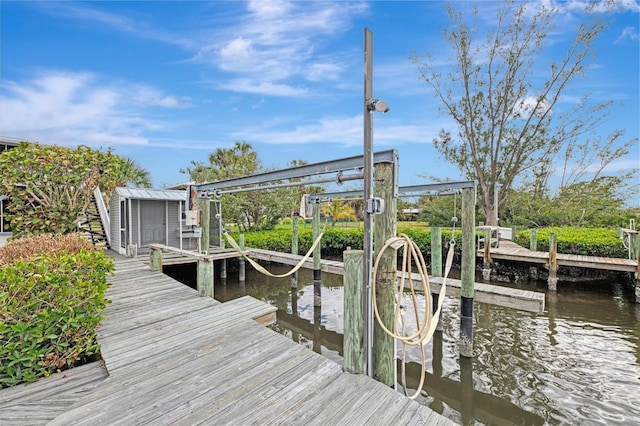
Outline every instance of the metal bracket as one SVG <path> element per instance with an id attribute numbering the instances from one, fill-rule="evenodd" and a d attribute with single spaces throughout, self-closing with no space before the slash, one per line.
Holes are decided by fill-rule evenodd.
<path id="1" fill-rule="evenodd" d="M 384 212 L 385 208 L 384 200 L 381 198 L 372 198 L 367 200 L 366 211 L 370 214 L 380 214 Z"/>

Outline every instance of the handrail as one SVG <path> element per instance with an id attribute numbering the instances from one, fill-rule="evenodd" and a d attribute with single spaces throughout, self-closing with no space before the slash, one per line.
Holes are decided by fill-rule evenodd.
<path id="1" fill-rule="evenodd" d="M 103 199 L 102 194 L 100 188 L 96 186 L 94 190 L 94 195 L 95 201 L 100 217 L 105 233 L 108 245 L 111 247 L 110 221 L 110 217 Z"/>

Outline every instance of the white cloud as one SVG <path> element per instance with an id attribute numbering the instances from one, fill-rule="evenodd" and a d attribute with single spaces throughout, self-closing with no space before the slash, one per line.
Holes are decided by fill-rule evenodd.
<path id="1" fill-rule="evenodd" d="M 188 102 L 163 93 L 149 86 L 116 82 L 105 82 L 99 75 L 83 72 L 72 72 L 49 71 L 27 81 L 3 81 L 3 89 L 0 93 L 0 134 L 17 136 L 52 144 L 69 145 L 87 144 L 85 145 L 149 144 L 144 132 L 165 128 L 168 124 L 152 119 L 147 107 L 180 108 L 188 106 Z"/>
<path id="2" fill-rule="evenodd" d="M 342 71 L 346 68 L 342 63 L 340 51 L 318 60 L 318 44 L 322 44 L 348 29 L 352 16 L 362 14 L 366 9 L 365 3 L 342 3 L 318 1 L 292 2 L 275 0 L 250 2 L 247 6 L 247 14 L 239 16 L 236 22 L 218 33 L 209 36 L 209 40 L 202 39 L 202 44 L 193 58 L 194 61 L 205 63 L 230 73 L 238 74 L 236 81 L 246 82 L 241 85 L 226 85 L 225 89 L 246 92 L 249 87 L 257 89 L 254 93 L 287 96 L 296 96 L 300 94 L 300 90 L 293 90 L 291 81 L 314 82 L 339 80 Z M 279 93 L 266 93 L 263 88 L 285 86 L 290 89 Z"/>
<path id="3" fill-rule="evenodd" d="M 316 121 L 298 125 L 291 129 L 286 127 L 286 123 L 276 119 L 271 123 L 265 123 L 259 127 L 245 128 L 240 132 L 233 134 L 234 139 L 271 144 L 302 144 L 315 143 L 336 144 L 344 146 L 361 146 L 363 142 L 363 118 L 361 114 L 349 117 L 324 117 Z M 392 123 L 384 123 L 376 126 L 373 136 L 376 146 L 394 146 L 404 143 L 430 143 L 437 134 L 442 123 L 430 126 L 408 125 L 396 125 Z"/>
<path id="4" fill-rule="evenodd" d="M 618 44 L 622 43 L 627 40 L 632 41 L 637 41 L 639 40 L 639 36 L 637 28 L 631 27 L 625 27 L 622 31 L 622 32 L 615 41 L 614 44 Z"/>

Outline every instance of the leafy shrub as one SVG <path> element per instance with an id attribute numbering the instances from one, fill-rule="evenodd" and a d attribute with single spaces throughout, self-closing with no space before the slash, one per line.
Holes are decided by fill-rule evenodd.
<path id="1" fill-rule="evenodd" d="M 558 253 L 608 257 L 626 258 L 628 254 L 622 243 L 615 230 L 597 228 L 562 227 L 556 228 L 538 228 L 536 232 L 537 246 L 538 251 L 549 251 L 549 234 L 553 231 L 556 235 Z M 529 247 L 531 231 L 527 230 L 518 233 L 514 241 L 515 242 L 525 247 Z"/>
<path id="2" fill-rule="evenodd" d="M 107 302 L 105 295 L 107 287 L 106 274 L 114 270 L 113 262 L 102 252 L 77 235 L 56 236 L 42 235 L 12 241 L 0 251 L 0 349 L 0 387 L 12 386 L 22 382 L 30 382 L 81 363 L 89 357 L 100 353 L 96 340 L 96 328 L 103 317 L 101 313 Z"/>

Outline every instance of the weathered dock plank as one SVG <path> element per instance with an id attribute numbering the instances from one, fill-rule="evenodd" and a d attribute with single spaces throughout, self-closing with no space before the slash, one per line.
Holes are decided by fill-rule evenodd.
<path id="1" fill-rule="evenodd" d="M 380 418 L 397 419 L 404 415 L 403 422 L 409 424 L 426 419 L 450 422 L 389 388 L 364 376 L 355 376 L 344 373 L 338 364 L 257 323 L 251 318 L 264 319 L 275 313 L 275 308 L 247 296 L 224 304 L 202 297 L 191 289 L 148 269 L 142 263 L 118 258 L 116 274 L 109 278 L 111 285 L 107 294 L 112 301 L 105 310 L 106 317 L 97 333 L 108 375 L 103 371 L 99 384 L 85 393 L 82 387 L 70 387 L 67 396 L 55 382 L 35 383 L 61 395 L 55 403 L 42 399 L 43 393 L 32 392 L 27 385 L 22 391 L 12 390 L 13 398 L 0 391 L 0 410 L 9 403 L 14 407 L 29 408 L 29 424 L 47 423 L 52 425 L 137 424 L 262 424 L 266 422 L 276 424 L 315 424 L 376 423 Z M 125 266 L 127 273 L 120 271 L 120 264 Z M 145 286 L 151 293 L 145 297 Z"/>
<path id="2" fill-rule="evenodd" d="M 47 378 L 34 383 L 20 385 L 0 391 L 0 425 L 7 426 L 13 425 L 20 426 L 45 424 L 66 411 L 76 402 L 91 392 L 95 387 L 106 379 L 108 374 L 101 362 L 95 362 L 54 374 Z"/>

